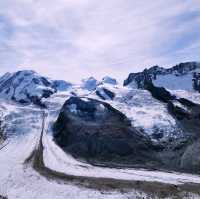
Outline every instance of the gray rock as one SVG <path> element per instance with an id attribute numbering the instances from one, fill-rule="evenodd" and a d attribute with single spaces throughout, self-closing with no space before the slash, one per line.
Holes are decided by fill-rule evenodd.
<path id="1" fill-rule="evenodd" d="M 199 140 L 195 142 L 187 148 L 181 158 L 181 169 L 183 169 L 185 171 L 195 173 L 200 173 L 200 154 L 199 156 L 200 152 L 200 140 Z"/>
<path id="2" fill-rule="evenodd" d="M 131 122 L 126 117 L 126 116 L 106 103 L 97 100 L 85 98 L 72 97 L 66 101 L 54 126 L 54 136 L 56 143 L 66 151 L 79 158 L 89 159 L 95 161 L 126 164 L 124 163 L 140 164 L 144 167 L 152 162 L 158 163 L 155 153 L 156 148 L 148 137 L 139 132 L 131 126 Z"/>
<path id="3" fill-rule="evenodd" d="M 100 87 L 102 88 L 98 88 L 96 91 L 96 95 L 100 97 L 101 99 L 106 100 L 113 100 L 115 96 L 115 93 L 107 89 L 108 88 Z"/>

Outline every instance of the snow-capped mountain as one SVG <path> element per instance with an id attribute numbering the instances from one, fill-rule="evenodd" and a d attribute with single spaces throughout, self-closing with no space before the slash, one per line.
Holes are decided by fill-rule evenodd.
<path id="1" fill-rule="evenodd" d="M 103 79 L 99 81 L 93 77 L 90 77 L 82 80 L 82 85 L 80 86 L 84 89 L 89 90 L 87 91 L 92 91 L 96 90 L 99 86 L 106 85 L 110 85 L 114 86 L 118 84 L 116 79 L 113 78 L 108 76 L 106 76 L 102 78 Z"/>
<path id="2" fill-rule="evenodd" d="M 159 198 L 200 198 L 199 189 L 200 179 L 198 175 L 194 175 L 174 172 L 188 172 L 196 174 L 200 172 L 200 162 L 198 156 L 200 152 L 200 141 L 199 137 L 200 125 L 200 94 L 198 89 L 200 65 L 194 61 L 189 63 L 183 63 L 169 69 L 155 66 L 140 73 L 132 73 L 124 83 L 125 86 L 119 84 L 116 79 L 107 76 L 100 80 L 91 77 L 76 85 L 60 80 L 54 80 L 44 77 L 33 71 L 21 71 L 14 73 L 7 73 L 0 78 L 0 121 L 3 121 L 3 135 L 0 130 L 0 198 L 5 195 L 9 198 L 27 198 L 27 191 L 31 197 L 40 199 L 47 198 L 109 198 L 107 194 L 116 194 L 116 198 L 148 198 L 152 199 Z M 154 169 L 162 169 L 162 172 Z M 128 190 L 127 194 L 123 190 Z M 82 195 L 77 195 L 80 191 Z"/>
<path id="3" fill-rule="evenodd" d="M 90 78 L 83 79 L 82 82 L 82 88 L 87 90 L 90 91 L 94 91 L 99 83 L 98 80 L 97 80 L 93 77 L 88 77 Z"/>
<path id="4" fill-rule="evenodd" d="M 55 90 L 56 88 L 56 91 L 66 91 L 70 89 L 71 89 L 72 85 L 72 83 L 64 81 L 65 80 L 55 80 L 52 82 L 52 86 Z"/>
<path id="5" fill-rule="evenodd" d="M 49 78 L 44 77 L 33 71 L 27 70 L 23 70 L 25 71 L 19 71 L 15 73 L 7 73 L 0 78 L 0 98 L 2 98 L 16 101 L 22 103 L 31 103 L 40 104 L 42 98 L 47 98 L 51 96 L 54 93 L 61 90 L 61 91 L 66 90 L 71 87 L 71 84 L 64 81 L 63 80 L 57 81 L 50 80 Z"/>
<path id="6" fill-rule="evenodd" d="M 111 77 L 107 76 L 103 77 L 101 82 L 107 84 L 117 85 L 117 80 Z"/>
<path id="7" fill-rule="evenodd" d="M 125 86 L 129 85 L 133 87 L 139 88 L 143 88 L 144 84 L 145 78 L 149 78 L 153 81 L 156 86 L 161 86 L 171 90 L 181 90 L 194 91 L 194 84 L 195 72 L 196 74 L 200 73 L 200 63 L 196 62 L 187 62 L 185 63 L 181 63 L 173 67 L 169 68 L 166 69 L 158 66 L 154 66 L 148 69 L 146 69 L 142 72 L 136 73 L 130 73 L 128 77 L 124 82 Z M 199 84 L 199 81 L 196 83 Z"/>

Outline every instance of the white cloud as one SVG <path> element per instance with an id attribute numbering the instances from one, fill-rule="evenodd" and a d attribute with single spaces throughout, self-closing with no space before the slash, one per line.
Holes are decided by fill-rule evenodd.
<path id="1" fill-rule="evenodd" d="M 188 60 L 199 59 L 200 50 L 198 47 L 200 44 L 200 4 L 198 0 L 156 0 L 151 2 L 148 0 L 138 0 L 134 1 L 130 0 L 59 0 L 55 1 L 43 0 L 0 0 L 0 15 L 3 19 L 0 18 L 0 30 L 6 26 L 10 31 L 9 37 L 5 37 L 0 36 L 0 67 L 0 72 L 28 68 L 33 69 L 56 78 L 62 78 L 75 81 L 87 76 L 92 75 L 99 78 L 106 74 L 110 74 L 122 79 L 126 77 L 129 72 L 142 70 L 143 68 L 156 64 L 166 65 Z"/>

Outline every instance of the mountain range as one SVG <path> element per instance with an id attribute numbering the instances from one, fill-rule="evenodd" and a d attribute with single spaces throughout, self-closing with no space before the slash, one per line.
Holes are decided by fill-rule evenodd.
<path id="1" fill-rule="evenodd" d="M 144 198 L 184 198 L 188 194 L 200 196 L 199 190 L 200 158 L 200 62 L 185 62 L 169 68 L 154 66 L 137 73 L 130 73 L 122 85 L 114 78 L 107 76 L 99 80 L 92 77 L 85 79 L 79 84 L 75 84 L 62 80 L 52 80 L 33 71 L 26 70 L 13 73 L 7 73 L 0 78 L 0 161 L 5 163 L 0 168 L 5 174 L 0 177 L 0 199 L 5 194 L 1 193 L 1 187 L 6 181 L 6 195 L 10 196 L 18 191 L 20 186 L 28 179 L 27 171 L 31 170 L 31 182 L 35 187 L 34 172 L 48 179 L 53 179 L 57 187 L 57 180 L 74 182 L 73 186 L 77 184 L 83 185 L 87 184 L 90 188 L 94 186 L 99 189 L 107 189 L 121 182 L 121 187 L 117 187 L 118 192 L 123 186 L 129 190 L 134 189 L 139 198 L 144 194 Z M 138 180 L 136 176 L 144 169 L 143 177 Z M 148 181 L 146 178 L 153 170 L 157 170 Z M 163 180 L 158 180 L 159 172 L 163 172 Z M 147 180 L 152 189 L 148 190 L 146 185 Z M 8 187 L 15 183 L 14 188 L 9 191 Z M 176 176 L 175 172 L 181 173 L 184 177 Z M 172 191 L 168 185 L 175 185 Z M 100 183 L 97 179 L 101 179 L 105 183 Z M 39 180 L 43 187 L 51 185 L 45 185 Z M 13 165 L 21 165 L 14 169 Z M 15 175 L 10 171 L 15 170 Z M 24 176 L 24 180 L 19 180 Z M 116 177 L 118 172 L 120 176 Z"/>

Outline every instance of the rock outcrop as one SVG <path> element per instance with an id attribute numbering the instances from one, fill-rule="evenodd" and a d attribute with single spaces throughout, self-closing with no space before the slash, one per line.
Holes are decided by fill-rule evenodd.
<path id="1" fill-rule="evenodd" d="M 200 139 L 200 105 L 198 104 L 196 104 L 186 99 L 182 98 L 179 99 L 175 101 L 172 101 L 168 102 L 168 109 L 170 112 L 181 124 L 186 132 L 190 135 L 191 135 L 194 140 L 199 139 Z"/>
<path id="2" fill-rule="evenodd" d="M 150 165 L 154 162 L 154 164 L 158 164 L 155 153 L 156 148 L 148 137 L 139 132 L 134 128 L 132 127 L 130 122 L 126 117 L 126 116 L 108 104 L 97 100 L 85 98 L 72 97 L 66 101 L 54 126 L 54 137 L 57 144 L 67 152 L 71 153 L 74 157 L 83 158 L 91 162 L 115 164 L 132 164 L 136 165 L 139 164 L 143 167 Z"/>
<path id="3" fill-rule="evenodd" d="M 200 160 L 197 158 L 200 151 L 200 141 L 199 137 L 200 127 L 200 105 L 194 103 L 184 98 L 176 99 L 171 99 L 167 94 L 167 97 L 162 97 L 161 101 L 165 102 L 170 112 L 177 120 L 185 133 L 185 136 L 178 139 L 153 142 L 148 136 L 135 129 L 125 115 L 120 112 L 107 103 L 93 99 L 87 98 L 72 97 L 66 101 L 61 110 L 58 118 L 54 125 L 54 138 L 56 143 L 66 152 L 71 154 L 76 158 L 86 161 L 93 164 L 108 166 L 123 166 L 149 168 L 182 171 L 194 173 L 200 173 Z"/>
<path id="4" fill-rule="evenodd" d="M 163 87 L 161 87 L 153 86 L 155 85 L 151 82 L 147 82 L 146 84 L 145 82 L 144 88 L 150 92 L 154 98 L 162 102 L 167 103 L 171 100 L 175 100 L 176 98 L 177 97 L 173 95 Z"/>
<path id="5" fill-rule="evenodd" d="M 97 88 L 96 93 L 96 95 L 100 97 L 101 99 L 106 100 L 113 100 L 115 96 L 115 93 L 106 88 L 102 87 L 98 87 L 100 88 Z"/>

